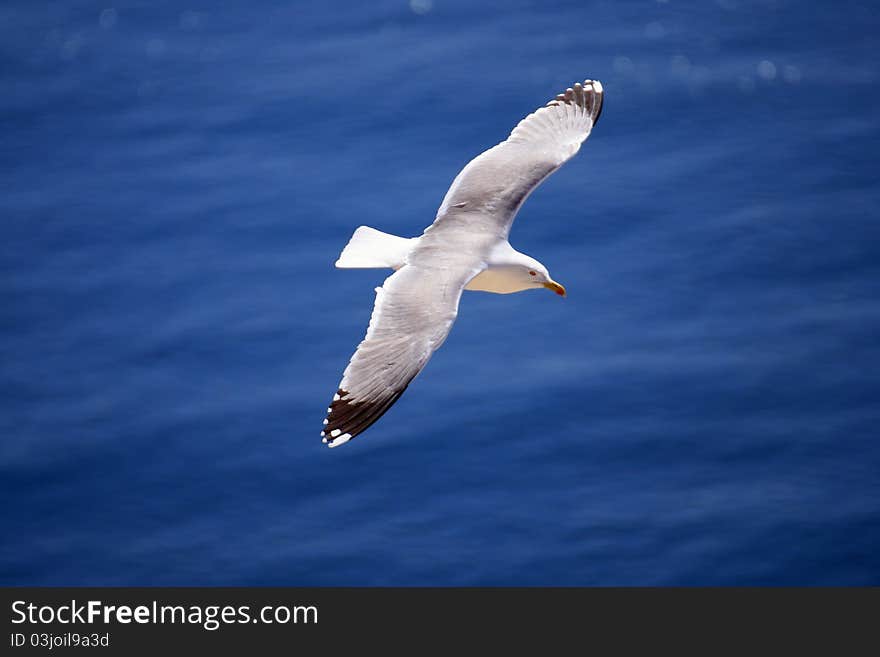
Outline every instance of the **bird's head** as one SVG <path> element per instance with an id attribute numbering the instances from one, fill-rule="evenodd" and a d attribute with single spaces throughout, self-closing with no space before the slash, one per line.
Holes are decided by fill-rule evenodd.
<path id="1" fill-rule="evenodd" d="M 565 287 L 553 280 L 545 266 L 536 260 L 529 258 L 530 262 L 523 263 L 519 274 L 527 287 L 541 287 L 546 288 L 554 292 L 559 296 L 566 297 L 566 292 Z"/>

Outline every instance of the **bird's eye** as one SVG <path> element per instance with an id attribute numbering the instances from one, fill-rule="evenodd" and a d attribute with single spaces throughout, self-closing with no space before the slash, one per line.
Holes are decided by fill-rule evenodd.
<path id="1" fill-rule="evenodd" d="M 536 276 L 536 272 L 534 271 L 529 271 L 529 274 L 532 276 Z"/>

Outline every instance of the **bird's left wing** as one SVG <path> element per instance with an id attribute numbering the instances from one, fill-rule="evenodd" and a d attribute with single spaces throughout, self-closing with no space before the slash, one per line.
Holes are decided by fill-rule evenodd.
<path id="1" fill-rule="evenodd" d="M 376 422 L 401 396 L 411 381 L 424 367 L 433 353 L 445 340 L 456 318 L 462 289 L 479 270 L 466 267 L 429 268 L 407 265 L 388 277 L 382 287 L 376 289 L 376 299 L 368 330 L 344 372 L 342 380 L 330 406 L 321 436 L 330 447 L 335 447 L 350 440 Z"/>
<path id="2" fill-rule="evenodd" d="M 507 139 L 470 161 L 454 180 L 439 209 L 434 223 L 426 229 L 426 233 L 467 225 L 470 230 L 488 233 L 506 239 L 517 212 L 530 193 L 545 179 L 576 154 L 598 120 L 602 109 L 604 93 L 600 81 L 587 80 L 576 84 L 524 119 L 515 127 Z"/>

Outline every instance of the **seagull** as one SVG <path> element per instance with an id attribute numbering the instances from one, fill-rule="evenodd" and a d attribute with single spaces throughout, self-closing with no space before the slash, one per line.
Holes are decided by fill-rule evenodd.
<path id="1" fill-rule="evenodd" d="M 472 159 L 452 182 L 431 225 L 417 238 L 401 238 L 363 225 L 357 228 L 335 264 L 339 268 L 389 268 L 395 270 L 378 289 L 367 333 L 352 357 L 328 409 L 321 437 L 330 448 L 346 443 L 376 422 L 399 398 L 445 340 L 457 316 L 462 290 L 475 290 L 503 294 L 544 287 L 564 297 L 566 288 L 552 279 L 546 267 L 537 260 L 512 248 L 507 238 L 517 212 L 528 196 L 550 175 L 577 153 L 599 118 L 603 103 L 603 90 L 600 81 L 588 80 L 573 86 L 519 122 L 507 139 Z"/>

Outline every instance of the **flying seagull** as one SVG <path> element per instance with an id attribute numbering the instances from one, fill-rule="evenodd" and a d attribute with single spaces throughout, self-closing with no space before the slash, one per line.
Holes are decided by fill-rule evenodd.
<path id="1" fill-rule="evenodd" d="M 357 228 L 335 265 L 340 268 L 390 268 L 395 270 L 376 291 L 376 299 L 366 336 L 354 353 L 330 405 L 321 436 L 331 448 L 346 443 L 376 422 L 393 405 L 445 340 L 456 318 L 462 290 L 477 290 L 504 294 L 543 287 L 565 297 L 565 287 L 553 280 L 544 264 L 514 249 L 508 242 L 509 230 L 522 203 L 541 182 L 577 153 L 599 118 L 604 98 L 601 82 L 590 80 L 576 84 L 518 123 L 507 139 L 470 161 L 453 181 L 432 223 L 419 238 L 400 238 L 363 225 Z"/>

